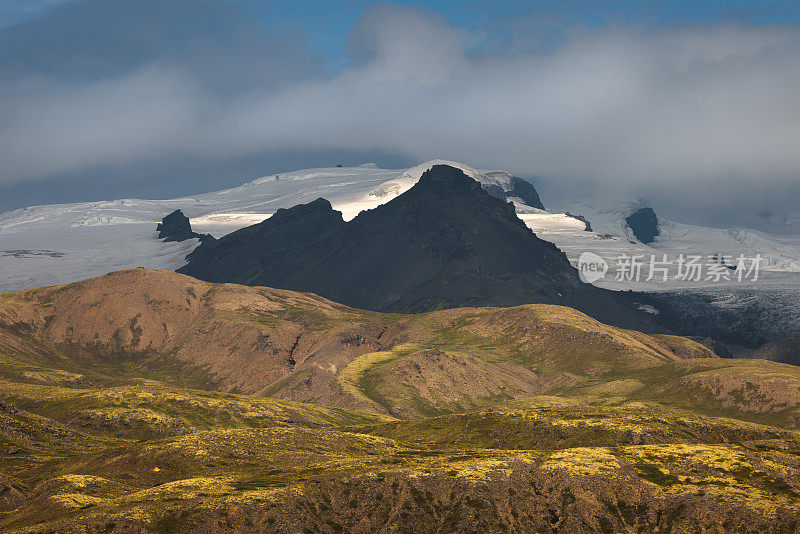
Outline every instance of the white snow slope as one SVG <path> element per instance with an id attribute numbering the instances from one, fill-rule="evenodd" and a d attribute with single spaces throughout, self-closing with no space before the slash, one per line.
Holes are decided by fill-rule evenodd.
<path id="1" fill-rule="evenodd" d="M 137 266 L 174 269 L 183 265 L 185 256 L 199 243 L 196 239 L 175 243 L 164 243 L 156 238 L 156 224 L 171 211 L 179 208 L 190 218 L 194 231 L 219 237 L 237 229 L 264 220 L 277 210 L 324 197 L 349 220 L 365 209 L 371 209 L 392 199 L 409 189 L 432 164 L 445 163 L 461 168 L 467 174 L 485 184 L 495 184 L 509 191 L 511 175 L 504 171 L 479 171 L 459 163 L 435 160 L 407 169 L 387 170 L 368 164 L 356 167 L 309 169 L 262 177 L 235 188 L 196 196 L 165 200 L 132 199 L 30 207 L 0 214 L 0 291 L 4 291 L 69 282 Z M 662 221 L 662 234 L 651 246 L 635 242 L 624 224 L 624 217 L 636 206 L 628 205 L 605 207 L 584 203 L 559 206 L 563 211 L 585 216 L 592 224 L 593 232 L 584 231 L 584 223 L 562 213 L 545 212 L 515 201 L 518 214 L 539 237 L 555 243 L 575 264 L 582 251 L 594 252 L 610 262 L 610 272 L 597 285 L 618 289 L 668 289 L 739 283 L 734 281 L 646 281 L 646 270 L 640 280 L 615 280 L 615 259 L 621 255 L 660 256 L 666 254 L 675 260 L 680 255 L 763 256 L 760 279 L 800 287 L 800 236 L 779 236 L 748 230 L 723 230 Z"/>

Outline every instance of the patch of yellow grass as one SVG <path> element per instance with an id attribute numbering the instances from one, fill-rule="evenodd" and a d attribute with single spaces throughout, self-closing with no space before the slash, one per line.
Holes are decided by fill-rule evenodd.
<path id="1" fill-rule="evenodd" d="M 605 475 L 613 473 L 621 467 L 618 459 L 614 456 L 605 448 L 582 447 L 562 450 L 552 453 L 541 466 L 544 469 L 564 469 L 577 474 L 586 475 Z"/>
<path id="2" fill-rule="evenodd" d="M 80 493 L 60 493 L 52 496 L 49 498 L 58 504 L 67 508 L 79 509 L 86 508 L 90 506 L 95 506 L 104 502 L 104 499 Z"/>
<path id="3" fill-rule="evenodd" d="M 57 477 L 76 489 L 85 489 L 87 486 L 101 484 L 105 484 L 111 482 L 104 478 L 94 475 L 78 474 L 68 474 Z"/>
<path id="4" fill-rule="evenodd" d="M 416 350 L 418 348 L 416 344 L 407 343 L 399 345 L 390 351 L 382 351 L 369 353 L 359 356 L 348 364 L 338 375 L 338 379 L 344 390 L 359 400 L 370 403 L 374 402 L 361 391 L 358 385 L 365 372 L 371 367 L 375 365 L 392 359 L 396 357 L 400 351 Z"/>
<path id="5" fill-rule="evenodd" d="M 630 447 L 625 448 L 626 453 L 632 456 L 661 463 L 671 461 L 677 461 L 700 464 L 722 470 L 732 470 L 747 464 L 746 456 L 742 450 L 728 445 L 682 444 L 659 444 Z"/>
<path id="6" fill-rule="evenodd" d="M 132 493 L 116 499 L 117 503 L 157 502 L 172 498 L 185 499 L 195 499 L 201 497 L 229 495 L 235 491 L 231 483 L 232 477 L 196 477 L 168 482 L 155 487 Z"/>

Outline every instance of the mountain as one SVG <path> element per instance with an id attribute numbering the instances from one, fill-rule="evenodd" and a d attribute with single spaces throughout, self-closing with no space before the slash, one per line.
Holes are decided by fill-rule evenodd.
<path id="1" fill-rule="evenodd" d="M 497 182 L 498 183 L 482 183 L 483 188 L 490 194 L 502 200 L 513 201 L 515 200 L 525 205 L 541 210 L 545 209 L 538 193 L 534 186 L 525 180 L 517 177 L 509 175 L 503 171 L 486 171 L 483 175 Z"/>
<path id="2" fill-rule="evenodd" d="M 530 303 L 545 303 L 572 306 L 609 323 L 642 328 L 654 328 L 646 314 L 621 304 L 611 293 L 582 283 L 565 255 L 552 244 L 538 238 L 517 216 L 513 205 L 495 198 L 459 169 L 445 165 L 433 165 L 414 186 L 396 198 L 347 222 L 323 199 L 278 212 L 262 223 L 232 233 L 215 242 L 201 245 L 187 257 L 189 263 L 177 271 L 207 281 L 271 286 L 301 291 L 310 291 L 351 306 L 380 311 L 423 311 L 461 306 L 506 306 Z"/>
<path id="3" fill-rule="evenodd" d="M 154 227 L 165 215 L 179 209 L 189 218 L 193 231 L 218 237 L 266 219 L 282 208 L 287 208 L 322 197 L 328 199 L 347 222 L 361 212 L 384 204 L 411 188 L 424 172 L 436 164 L 446 164 L 459 168 L 498 195 L 514 202 L 517 214 L 540 239 L 554 243 L 575 265 L 583 252 L 593 252 L 604 258 L 611 266 L 606 277 L 595 284 L 617 290 L 659 290 L 709 285 L 704 281 L 680 281 L 673 276 L 668 282 L 617 277 L 615 257 L 667 253 L 673 260 L 682 255 L 762 256 L 760 280 L 749 287 L 756 289 L 780 276 L 780 286 L 800 294 L 800 244 L 794 227 L 788 224 L 785 236 L 746 229 L 707 228 L 668 220 L 659 213 L 660 236 L 652 246 L 633 241 L 624 219 L 642 205 L 638 203 L 620 205 L 620 199 L 600 200 L 580 191 L 561 199 L 547 180 L 541 181 L 548 213 L 536 208 L 535 198 L 520 193 L 512 174 L 501 170 L 478 170 L 458 162 L 434 160 L 406 169 L 381 169 L 371 164 L 355 166 L 304 169 L 256 178 L 236 188 L 166 200 L 124 199 L 29 207 L 0 214 L 0 291 L 4 291 L 71 282 L 121 269 L 138 267 L 177 269 L 185 264 L 184 257 L 200 243 L 195 239 L 169 243 L 158 239 Z M 592 231 L 585 231 L 586 224 L 563 213 L 580 214 L 591 222 Z M 743 284 L 721 281 L 734 292 Z"/>
<path id="4" fill-rule="evenodd" d="M 133 269 L 65 285 L 0 294 L 0 532 L 251 532 L 255 531 L 370 532 L 432 530 L 494 532 L 748 531 L 793 531 L 800 509 L 800 439 L 800 368 L 767 361 L 721 359 L 693 340 L 613 328 L 568 307 L 537 304 L 508 308 L 461 308 L 413 315 L 376 313 L 350 308 L 311 294 L 259 287 L 207 283 L 169 271 Z"/>
<path id="5" fill-rule="evenodd" d="M 540 239 L 554 243 L 575 266 L 583 252 L 594 252 L 610 265 L 606 276 L 593 284 L 618 291 L 654 291 L 659 293 L 641 304 L 675 332 L 705 337 L 719 331 L 728 345 L 744 344 L 754 348 L 766 342 L 782 340 L 800 330 L 798 307 L 800 300 L 800 238 L 790 219 L 782 235 L 747 229 L 709 228 L 669 220 L 659 211 L 659 238 L 648 245 L 635 240 L 624 219 L 643 204 L 595 197 L 586 191 L 573 191 L 562 197 L 546 179 L 540 184 L 549 213 L 526 204 L 519 196 L 510 197 L 513 175 L 504 171 L 475 169 L 461 163 L 434 160 L 406 169 L 381 169 L 373 165 L 305 169 L 257 178 L 235 188 L 179 198 L 162 200 L 124 199 L 30 207 L 0 214 L 0 291 L 72 282 L 112 271 L 137 267 L 176 269 L 184 265 L 186 255 L 198 246 L 199 239 L 162 242 L 154 228 L 164 215 L 179 209 L 189 218 L 193 231 L 220 237 L 273 216 L 278 210 L 325 197 L 347 222 L 361 212 L 385 204 L 411 188 L 433 164 L 447 164 L 461 169 L 485 188 L 504 192 L 500 195 L 513 202 L 518 216 Z M 735 262 L 738 256 L 761 257 L 759 279 L 740 282 L 735 276 L 720 280 L 680 280 L 677 261 L 681 254 L 708 258 L 718 254 Z M 624 276 L 619 258 L 639 256 L 645 265 L 652 257 L 659 261 L 667 254 L 669 279 L 649 278 L 646 264 L 639 278 Z M 585 222 L 565 214 L 581 214 L 592 226 L 587 232 Z M 710 305 L 691 310 L 694 302 L 709 301 Z M 671 321 L 672 311 L 689 311 Z M 629 323 L 641 329 L 645 325 Z M 686 297 L 690 302 L 679 304 Z"/>

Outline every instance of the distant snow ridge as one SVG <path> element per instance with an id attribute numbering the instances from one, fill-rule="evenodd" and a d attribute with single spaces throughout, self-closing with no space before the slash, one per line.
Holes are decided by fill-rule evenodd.
<path id="1" fill-rule="evenodd" d="M 326 199 L 349 220 L 363 210 L 372 209 L 395 198 L 413 186 L 424 172 L 436 164 L 446 164 L 458 168 L 481 183 L 487 191 L 504 192 L 506 199 L 513 202 L 520 218 L 541 238 L 555 243 L 575 265 L 582 251 L 594 252 L 611 263 L 619 255 L 686 254 L 762 255 L 762 270 L 786 273 L 800 273 L 800 238 L 797 234 L 775 235 L 746 229 L 732 230 L 701 227 L 660 219 L 661 235 L 651 245 L 633 242 L 626 233 L 625 218 L 642 205 L 642 201 L 596 205 L 586 202 L 566 202 L 554 208 L 545 198 L 548 211 L 538 209 L 520 198 L 507 195 L 514 189 L 514 177 L 504 170 L 479 170 L 458 162 L 436 159 L 405 169 L 381 169 L 372 164 L 349 167 L 331 167 L 299 170 L 261 177 L 234 188 L 194 196 L 163 200 L 126 199 L 30 207 L 0 214 L 0 251 L 45 250 L 54 254 L 0 254 L 0 291 L 69 282 L 135 266 L 175 269 L 185 264 L 185 255 L 198 246 L 197 238 L 178 243 L 164 243 L 157 239 L 155 226 L 164 216 L 180 208 L 188 217 L 194 231 L 218 237 L 268 218 L 279 209 L 310 202 L 321 197 Z M 665 289 L 688 286 L 684 284 L 622 281 L 614 280 L 614 268 L 597 284 L 616 289 Z M 565 213 L 585 216 L 594 231 L 586 231 L 583 223 Z M 796 283 L 800 286 L 799 274 L 781 283 Z M 800 219 L 790 220 L 800 231 Z"/>

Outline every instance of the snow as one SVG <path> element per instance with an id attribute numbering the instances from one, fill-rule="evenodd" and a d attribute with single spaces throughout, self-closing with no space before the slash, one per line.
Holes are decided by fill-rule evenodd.
<path id="1" fill-rule="evenodd" d="M 261 177 L 236 188 L 188 197 L 164 200 L 129 199 L 29 207 L 0 214 L 0 291 L 5 291 L 70 282 L 101 275 L 114 270 L 137 267 L 176 269 L 185 263 L 184 258 L 199 242 L 195 239 L 179 243 L 165 243 L 157 239 L 155 228 L 164 216 L 179 208 L 191 219 L 194 231 L 219 237 L 239 228 L 262 221 L 280 208 L 286 208 L 322 197 L 343 205 L 366 196 L 373 188 L 399 175 L 403 171 L 379 169 L 373 165 L 354 167 L 309 169 Z M 46 250 L 60 255 L 9 254 L 9 251 Z"/>
<path id="2" fill-rule="evenodd" d="M 0 291 L 69 282 L 103 274 L 110 271 L 138 266 L 173 269 L 183 266 L 185 257 L 199 242 L 195 239 L 179 243 L 164 243 L 157 239 L 155 226 L 168 213 L 179 208 L 189 217 L 194 231 L 219 237 L 237 229 L 263 221 L 276 211 L 324 197 L 349 220 L 363 210 L 372 209 L 395 198 L 413 186 L 424 172 L 435 164 L 450 164 L 486 185 L 496 185 L 507 191 L 511 189 L 511 174 L 501 170 L 478 170 L 457 162 L 434 160 L 406 169 L 381 169 L 373 164 L 300 170 L 261 177 L 235 188 L 193 196 L 164 200 L 130 199 L 30 207 L 0 214 Z M 561 203 L 553 208 L 544 197 L 548 212 L 525 205 L 520 199 L 512 199 L 520 217 L 540 238 L 553 242 L 575 263 L 582 252 L 594 252 L 610 263 L 609 274 L 596 284 L 608 288 L 660 290 L 717 285 L 707 281 L 683 282 L 672 280 L 676 268 L 671 269 L 669 282 L 614 280 L 617 273 L 616 259 L 622 255 L 661 256 L 665 254 L 674 259 L 680 254 L 708 256 L 717 253 L 730 257 L 762 255 L 762 283 L 800 286 L 800 237 L 796 235 L 776 235 L 745 229 L 715 229 L 662 220 L 662 234 L 650 246 L 636 242 L 623 221 L 637 207 L 637 203 L 605 205 L 589 201 Z M 568 216 L 566 212 L 586 216 L 595 231 L 587 233 L 583 222 Z M 732 287 L 738 282 L 722 281 Z"/>
<path id="3" fill-rule="evenodd" d="M 609 263 L 609 274 L 595 285 L 612 289 L 655 290 L 740 284 L 733 272 L 727 273 L 733 280 L 707 281 L 705 271 L 700 281 L 675 280 L 678 274 L 679 257 L 702 256 L 704 265 L 709 263 L 709 257 L 715 254 L 723 255 L 729 264 L 736 265 L 739 255 L 748 259 L 760 256 L 760 278 L 774 279 L 773 273 L 791 273 L 795 276 L 782 277 L 785 283 L 800 283 L 800 235 L 779 235 L 746 229 L 722 229 L 697 226 L 660 219 L 660 234 L 651 245 L 637 242 L 625 223 L 625 217 L 639 207 L 640 203 L 623 203 L 615 205 L 599 205 L 585 202 L 567 202 L 557 206 L 565 211 L 585 216 L 592 226 L 594 232 L 574 232 L 560 225 L 536 225 L 532 222 L 525 221 L 541 238 L 553 242 L 575 263 L 582 252 L 589 251 L 599 255 Z M 664 282 L 661 274 L 648 282 L 645 275 L 639 280 L 615 280 L 619 273 L 620 257 L 642 256 L 640 260 L 649 264 L 652 256 L 657 263 L 663 260 L 665 254 L 670 265 L 667 270 L 668 281 Z M 642 273 L 650 272 L 648 266 Z"/>

